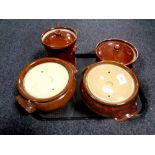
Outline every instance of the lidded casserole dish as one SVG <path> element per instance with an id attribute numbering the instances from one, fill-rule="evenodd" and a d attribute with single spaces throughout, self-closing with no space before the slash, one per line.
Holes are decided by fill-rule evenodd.
<path id="1" fill-rule="evenodd" d="M 17 84 L 17 88 L 19 92 L 19 95 L 15 97 L 18 102 L 24 109 L 30 113 L 37 111 L 46 111 L 44 112 L 55 110 L 62 107 L 66 105 L 67 103 L 72 97 L 74 93 L 76 86 L 75 73 L 76 75 L 76 69 L 71 63 L 55 58 L 42 58 L 33 62 L 25 67 L 21 72 L 18 79 Z"/>
<path id="2" fill-rule="evenodd" d="M 116 120 L 119 121 L 123 121 L 131 117 L 136 115 L 138 113 L 137 109 L 136 102 L 138 96 L 139 84 L 138 80 L 135 74 L 132 70 L 125 66 L 119 63 L 111 61 L 102 61 L 88 66 L 84 69 L 83 73 L 83 77 L 81 83 L 81 94 L 83 99 L 85 103 L 91 110 L 100 115 L 108 117 L 112 117 Z"/>

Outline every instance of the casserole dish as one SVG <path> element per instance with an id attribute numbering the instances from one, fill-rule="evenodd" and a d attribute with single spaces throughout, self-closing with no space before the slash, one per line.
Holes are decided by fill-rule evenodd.
<path id="1" fill-rule="evenodd" d="M 50 111 L 55 110 L 64 106 L 65 106 L 72 97 L 75 91 L 76 87 L 76 82 L 75 75 L 77 71 L 76 71 L 75 67 L 71 63 L 55 58 L 42 58 L 33 62 L 25 67 L 21 72 L 18 78 L 17 84 L 17 88 L 19 92 L 19 95 L 15 97 L 17 101 L 24 109 L 30 113 L 37 111 L 43 111 L 47 112 Z"/>
<path id="2" fill-rule="evenodd" d="M 125 66 L 119 63 L 111 61 L 102 61 L 94 64 L 92 64 L 86 67 L 83 71 L 83 76 L 81 82 L 81 95 L 83 99 L 83 100 L 89 109 L 100 115 L 108 117 L 111 117 L 118 121 L 123 121 L 131 117 L 135 116 L 138 112 L 136 102 L 138 96 L 139 84 L 138 80 L 135 74 L 132 70 Z"/>

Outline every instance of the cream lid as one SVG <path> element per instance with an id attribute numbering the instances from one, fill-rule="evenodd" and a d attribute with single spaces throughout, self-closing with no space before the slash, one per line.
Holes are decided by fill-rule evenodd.
<path id="1" fill-rule="evenodd" d="M 23 81 L 24 90 L 31 96 L 35 98 L 37 98 L 44 99 L 52 97 L 58 94 L 67 86 L 69 79 L 69 75 L 67 69 L 62 65 L 57 63 L 51 62 L 48 62 L 44 63 L 37 65 L 29 70 L 26 74 Z"/>
<path id="2" fill-rule="evenodd" d="M 87 85 L 89 90 L 93 96 L 102 102 L 121 105 L 126 100 L 132 95 L 135 89 L 135 84 L 133 79 L 131 75 L 123 68 L 113 64 L 100 64 L 90 69 L 86 76 L 86 85 Z"/>

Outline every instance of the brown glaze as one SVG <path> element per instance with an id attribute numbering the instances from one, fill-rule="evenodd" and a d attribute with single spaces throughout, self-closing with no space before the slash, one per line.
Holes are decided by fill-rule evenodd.
<path id="1" fill-rule="evenodd" d="M 18 79 L 17 84 L 17 88 L 19 92 L 19 94 L 16 98 L 16 99 L 21 106 L 30 113 L 37 111 L 46 111 L 44 112 L 55 110 L 62 107 L 68 103 L 68 102 L 72 97 L 75 91 L 76 87 L 76 81 L 75 76 L 76 72 L 77 72 L 75 68 L 71 63 L 55 58 L 43 58 L 39 59 L 26 66 L 21 72 Z M 31 96 L 24 90 L 23 81 L 24 78 L 27 72 L 33 67 L 40 64 L 44 63 L 47 62 L 55 62 L 60 64 L 64 66 L 67 70 L 69 74 L 69 80 L 67 86 L 58 94 L 52 97 L 44 99 L 36 98 L 35 98 Z"/>
<path id="2" fill-rule="evenodd" d="M 112 61 L 104 61 L 100 62 L 99 62 L 86 67 L 83 72 L 83 77 L 81 83 L 81 95 L 85 103 L 91 110 L 100 115 L 108 117 L 112 117 L 117 121 L 125 121 L 125 120 L 138 114 L 138 112 L 136 104 L 135 105 L 138 96 L 139 84 L 138 80 L 136 76 L 132 70 L 125 66 L 119 63 Z M 86 84 L 85 78 L 87 74 L 90 70 L 91 69 L 100 64 L 113 64 L 121 67 L 127 71 L 132 77 L 134 81 L 135 85 L 135 89 L 133 93 L 129 98 L 124 101 L 124 103 L 119 105 L 120 104 L 109 103 L 111 104 L 102 101 L 92 95 Z"/>
<path id="3" fill-rule="evenodd" d="M 121 63 L 130 67 L 132 63 L 133 63 L 137 60 L 138 56 L 138 52 L 136 48 L 130 43 L 126 41 L 118 39 L 106 39 L 108 40 L 104 40 L 97 44 L 96 49 L 96 54 L 99 61 L 104 61 L 106 60 L 111 61 L 115 61 Z"/>
<path id="4" fill-rule="evenodd" d="M 45 48 L 49 57 L 56 57 L 70 62 L 75 65 L 75 53 L 77 49 L 77 45 L 76 47 L 75 43 L 77 39 L 77 32 L 74 30 L 70 28 L 66 27 L 54 27 L 56 28 L 51 28 L 44 32 L 41 36 L 41 41 Z"/>
<path id="5" fill-rule="evenodd" d="M 72 31 L 66 31 L 66 29 L 60 29 L 56 30 L 51 31 L 51 33 L 50 33 L 43 39 L 43 43 L 52 48 L 58 49 L 66 47 L 73 43 L 76 39 L 76 36 L 72 33 L 70 32 Z"/>

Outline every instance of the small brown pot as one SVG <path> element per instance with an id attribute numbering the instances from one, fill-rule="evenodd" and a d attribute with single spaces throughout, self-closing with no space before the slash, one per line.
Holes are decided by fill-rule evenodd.
<path id="1" fill-rule="evenodd" d="M 123 64 L 129 67 L 132 67 L 132 64 L 137 60 L 138 56 L 138 51 L 135 46 L 128 42 L 124 40 L 116 39 L 107 39 L 102 41 L 97 44 L 96 49 L 97 61 L 115 61 Z"/>
<path id="2" fill-rule="evenodd" d="M 115 119 L 117 121 L 124 121 L 127 119 L 137 115 L 138 114 L 138 110 L 136 105 L 137 97 L 138 97 L 139 83 L 137 78 L 133 71 L 127 67 L 119 63 L 110 61 L 102 61 L 88 66 L 84 69 L 83 73 L 83 77 L 81 83 L 81 94 L 83 99 L 85 103 L 91 110 L 100 115 L 107 117 L 111 117 Z M 124 80 L 122 77 L 122 73 L 125 78 Z M 100 73 L 100 67 L 103 67 Z M 112 68 L 109 67 L 112 65 Z"/>
<path id="3" fill-rule="evenodd" d="M 54 27 L 56 28 L 51 28 L 46 31 L 42 33 L 41 38 L 41 42 L 44 46 L 47 52 L 49 57 L 54 57 L 62 59 L 70 62 L 75 65 L 76 60 L 75 55 L 76 49 L 77 51 L 77 46 L 75 45 L 77 38 L 77 33 L 74 29 L 67 27 Z"/>
<path id="4" fill-rule="evenodd" d="M 15 97 L 17 101 L 27 112 L 31 113 L 37 111 L 42 111 L 46 112 L 55 110 L 64 106 L 65 106 L 72 97 L 75 91 L 76 87 L 76 81 L 75 76 L 76 72 L 77 72 L 75 68 L 71 63 L 55 58 L 43 58 L 39 59 L 26 66 L 21 72 L 18 78 L 17 84 L 17 88 L 19 92 L 19 95 Z M 66 69 L 68 72 L 69 79 L 67 84 L 62 91 L 54 96 L 47 98 L 37 98 L 33 96 L 32 96 L 28 93 L 27 92 L 24 87 L 24 78 L 28 72 L 29 71 L 34 67 L 36 66 L 48 62 L 53 62 L 57 64 L 59 64 L 66 68 Z M 61 77 L 61 72 L 60 75 Z"/>

